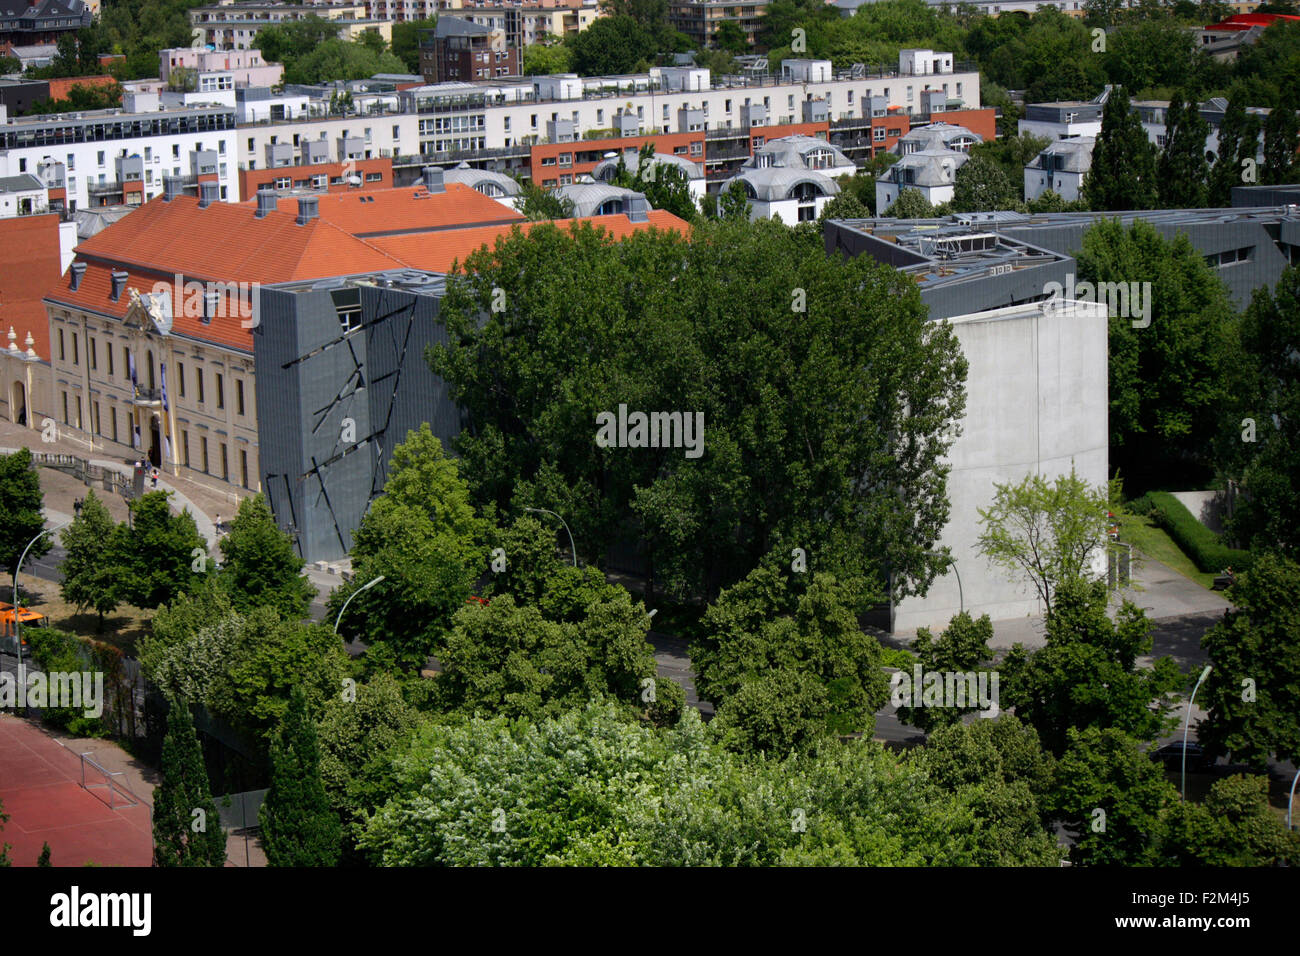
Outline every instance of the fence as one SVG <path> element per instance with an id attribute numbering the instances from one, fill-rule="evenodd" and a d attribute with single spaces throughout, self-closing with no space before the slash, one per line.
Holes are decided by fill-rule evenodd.
<path id="1" fill-rule="evenodd" d="M 222 827 L 244 837 L 245 851 L 245 866 L 251 866 L 250 832 L 260 827 L 259 818 L 260 809 L 265 800 L 268 790 L 262 789 L 219 796 L 215 798 Z"/>
<path id="2" fill-rule="evenodd" d="M 77 456 L 67 454 L 34 452 L 31 455 L 33 464 L 67 471 L 88 486 L 97 485 L 107 491 L 118 494 L 130 501 L 134 497 L 134 487 L 131 480 L 116 470 L 93 464 Z"/>

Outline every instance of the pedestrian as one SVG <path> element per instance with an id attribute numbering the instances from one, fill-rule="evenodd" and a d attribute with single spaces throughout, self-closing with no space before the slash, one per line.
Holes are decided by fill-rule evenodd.
<path id="1" fill-rule="evenodd" d="M 157 490 L 159 477 L 157 468 L 153 467 L 151 474 L 151 481 L 153 490 Z"/>

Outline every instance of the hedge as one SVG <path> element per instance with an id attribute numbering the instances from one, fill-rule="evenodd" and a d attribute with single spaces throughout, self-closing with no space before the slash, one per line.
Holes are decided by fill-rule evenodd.
<path id="1" fill-rule="evenodd" d="M 1236 574 L 1248 570 L 1252 562 L 1252 554 L 1248 551 L 1229 547 L 1223 544 L 1217 535 L 1204 526 L 1174 495 L 1168 492 L 1150 492 L 1147 496 L 1152 508 L 1151 515 L 1156 525 L 1166 531 L 1174 541 L 1202 572 L 1217 573 L 1230 566 Z"/>

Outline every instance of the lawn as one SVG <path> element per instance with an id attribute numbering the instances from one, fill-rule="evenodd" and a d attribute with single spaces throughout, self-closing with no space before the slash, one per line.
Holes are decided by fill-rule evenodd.
<path id="1" fill-rule="evenodd" d="M 79 636 L 97 639 L 116 646 L 127 656 L 136 657 L 136 641 L 147 632 L 148 622 L 153 616 L 153 611 L 144 611 L 128 605 L 119 606 L 114 612 L 105 616 L 102 631 L 97 630 L 98 617 L 93 611 L 83 613 L 62 599 L 58 584 L 23 573 L 20 577 L 22 605 L 47 616 L 50 626 Z M 2 600 L 13 600 L 10 595 Z"/>
<path id="2" fill-rule="evenodd" d="M 1137 515 L 1125 515 L 1121 526 L 1120 539 L 1147 557 L 1162 563 L 1206 588 L 1211 589 L 1214 577 L 1213 573 L 1199 571 L 1193 561 L 1187 557 L 1163 529 L 1156 526 L 1148 517 Z"/>

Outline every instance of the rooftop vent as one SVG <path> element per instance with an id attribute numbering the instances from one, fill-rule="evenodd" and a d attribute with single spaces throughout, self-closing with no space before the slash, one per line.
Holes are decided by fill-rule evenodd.
<path id="1" fill-rule="evenodd" d="M 203 182 L 199 184 L 199 208 L 206 208 L 211 205 L 220 201 L 220 185 L 216 182 Z"/>
<path id="2" fill-rule="evenodd" d="M 625 203 L 625 210 L 630 222 L 647 222 L 650 206 L 645 196 L 640 194 L 635 194 L 628 197 Z"/>
<path id="3" fill-rule="evenodd" d="M 118 301 L 129 277 L 129 273 L 123 270 L 114 270 L 111 274 L 111 297 L 112 301 Z"/>
<path id="4" fill-rule="evenodd" d="M 278 198 L 275 192 L 270 190 L 259 190 L 256 195 L 257 205 L 256 218 L 265 218 L 272 211 L 277 210 L 278 204 Z"/>
<path id="5" fill-rule="evenodd" d="M 169 176 L 163 176 L 164 194 L 164 201 L 170 202 L 175 198 L 183 193 L 183 182 L 179 177 Z"/>
<path id="6" fill-rule="evenodd" d="M 296 221 L 298 225 L 305 225 L 308 221 L 319 219 L 319 206 L 317 197 L 311 197 L 303 196 L 298 198 L 298 213 Z"/>
<path id="7" fill-rule="evenodd" d="M 70 268 L 70 289 L 76 292 L 87 269 L 87 264 L 82 261 L 75 261 Z"/>
<path id="8" fill-rule="evenodd" d="M 443 170 L 439 167 L 428 166 L 423 168 L 422 172 L 423 182 L 426 188 L 429 193 L 441 193 L 445 192 L 445 188 Z"/>

